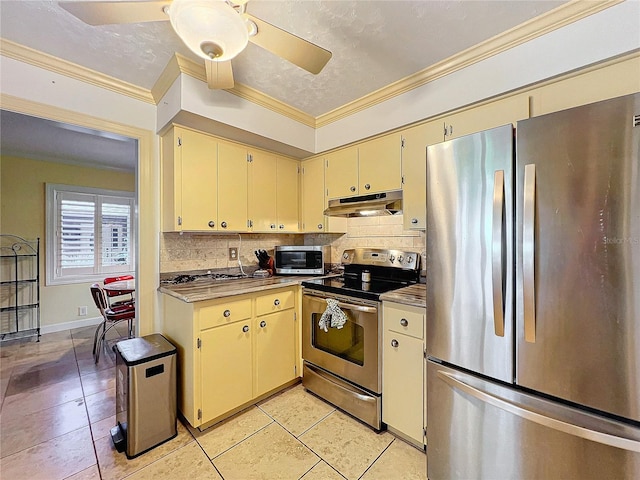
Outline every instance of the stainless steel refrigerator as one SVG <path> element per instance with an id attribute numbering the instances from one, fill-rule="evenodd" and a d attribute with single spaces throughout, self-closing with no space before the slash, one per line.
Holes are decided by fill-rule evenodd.
<path id="1" fill-rule="evenodd" d="M 515 130 L 509 125 L 427 147 L 427 436 L 428 478 L 433 479 L 640 479 L 640 93 L 520 121 Z"/>

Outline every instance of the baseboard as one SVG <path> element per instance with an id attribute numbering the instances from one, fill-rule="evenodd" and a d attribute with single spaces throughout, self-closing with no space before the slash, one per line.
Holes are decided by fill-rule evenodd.
<path id="1" fill-rule="evenodd" d="M 93 326 L 98 324 L 103 321 L 103 317 L 93 317 L 84 319 L 72 321 L 49 325 L 45 325 L 41 327 L 41 334 L 53 333 L 65 330 L 69 330 L 84 327 Z"/>

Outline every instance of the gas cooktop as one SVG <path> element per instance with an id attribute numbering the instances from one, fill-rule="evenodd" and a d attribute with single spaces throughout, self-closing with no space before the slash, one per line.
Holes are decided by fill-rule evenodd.
<path id="1" fill-rule="evenodd" d="M 180 274 L 176 276 L 161 280 L 160 283 L 164 285 L 171 285 L 188 283 L 200 281 L 217 280 L 229 280 L 243 278 L 247 278 L 248 275 L 240 273 L 235 274 L 225 273 L 215 273 L 207 272 L 209 273 L 195 274 Z"/>

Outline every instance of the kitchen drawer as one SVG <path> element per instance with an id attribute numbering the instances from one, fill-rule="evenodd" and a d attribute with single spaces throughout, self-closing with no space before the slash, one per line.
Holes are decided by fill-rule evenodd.
<path id="1" fill-rule="evenodd" d="M 277 312 L 288 309 L 293 308 L 295 303 L 295 299 L 294 290 L 281 290 L 276 292 L 260 296 L 256 298 L 256 315 L 259 316 Z"/>
<path id="2" fill-rule="evenodd" d="M 385 307 L 383 310 L 383 316 L 384 328 L 391 331 L 400 333 L 414 337 L 414 338 L 423 339 L 423 335 L 425 319 L 424 309 L 418 307 L 406 306 L 389 306 L 385 301 Z"/>
<path id="3" fill-rule="evenodd" d="M 229 324 L 234 322 L 251 318 L 252 309 L 250 297 L 242 300 L 229 301 L 208 306 L 203 306 L 198 309 L 199 325 L 201 330 L 217 326 Z"/>

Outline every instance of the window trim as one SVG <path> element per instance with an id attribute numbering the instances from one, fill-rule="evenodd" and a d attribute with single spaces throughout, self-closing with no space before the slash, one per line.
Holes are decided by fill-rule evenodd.
<path id="1" fill-rule="evenodd" d="M 131 191 L 105 189 L 73 185 L 46 183 L 46 243 L 45 247 L 46 265 L 45 272 L 46 286 L 59 285 L 102 282 L 106 276 L 113 276 L 117 272 L 105 272 L 94 274 L 87 274 L 56 276 L 56 235 L 57 213 L 56 193 L 61 192 L 127 198 L 131 200 L 130 224 L 131 271 L 118 271 L 116 275 L 133 274 L 136 266 L 136 223 L 135 219 L 137 208 L 135 192 Z"/>

